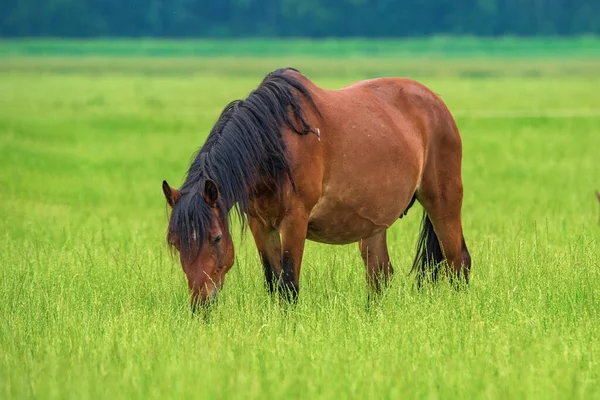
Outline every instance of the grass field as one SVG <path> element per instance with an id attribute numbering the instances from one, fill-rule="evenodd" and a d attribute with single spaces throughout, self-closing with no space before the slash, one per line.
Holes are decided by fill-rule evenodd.
<path id="1" fill-rule="evenodd" d="M 600 396 L 600 208 L 593 192 L 600 186 L 600 57 L 565 57 L 477 59 L 439 56 L 435 59 L 310 58 L 301 54 L 262 58 L 114 58 L 94 53 L 88 59 L 58 54 L 45 58 L 5 51 L 11 57 L 0 58 L 0 376 L 0 398 L 596 398 Z M 261 268 L 251 237 L 235 235 L 237 259 L 209 321 L 190 317 L 185 277 L 177 260 L 170 257 L 164 242 L 167 213 L 160 186 L 163 179 L 179 186 L 193 152 L 200 146 L 224 105 L 254 88 L 268 71 L 292 63 L 324 87 L 337 88 L 361 78 L 393 74 L 414 76 L 440 94 L 455 115 L 463 137 L 465 196 L 463 214 L 466 239 L 474 262 L 470 290 L 456 293 L 444 283 L 419 293 L 407 275 L 414 252 L 421 212 L 419 205 L 394 225 L 388 240 L 397 275 L 378 303 L 367 308 L 364 271 L 357 247 L 308 244 L 303 265 L 299 305 L 291 310 L 268 297 L 263 288 Z"/>
<path id="2" fill-rule="evenodd" d="M 31 40 L 0 40 L 0 55 L 5 56 L 27 55 L 62 56 L 107 56 L 132 57 L 150 56 L 154 57 L 227 56 L 255 56 L 268 57 L 297 56 L 315 58 L 349 57 L 354 58 L 374 57 L 385 58 L 436 56 L 442 56 L 446 58 L 483 57 L 503 58 L 542 57 L 600 57 L 599 39 L 595 37 L 555 38 L 509 38 L 447 37 L 436 37 L 401 39 L 322 39 L 318 40 L 302 39 L 262 39 L 228 40 L 211 39 L 195 40 L 96 40 L 92 41 L 72 40 L 39 39 Z"/>

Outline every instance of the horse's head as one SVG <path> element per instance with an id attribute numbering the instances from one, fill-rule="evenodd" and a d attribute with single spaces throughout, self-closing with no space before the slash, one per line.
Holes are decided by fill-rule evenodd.
<path id="1" fill-rule="evenodd" d="M 191 292 L 191 302 L 192 312 L 199 305 L 204 305 L 208 300 L 216 299 L 218 290 L 222 287 L 225 275 L 234 264 L 234 248 L 227 224 L 227 212 L 222 206 L 218 189 L 214 181 L 207 178 L 201 196 L 191 193 L 183 193 L 170 187 L 167 182 L 163 180 L 163 189 L 167 202 L 172 210 L 167 237 L 169 244 L 179 252 L 181 264 L 188 280 L 188 286 Z"/>

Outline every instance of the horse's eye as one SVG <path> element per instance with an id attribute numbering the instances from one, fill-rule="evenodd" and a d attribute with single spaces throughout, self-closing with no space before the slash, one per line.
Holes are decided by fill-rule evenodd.
<path id="1" fill-rule="evenodd" d="M 218 245 L 220 242 L 222 238 L 222 235 L 220 234 L 214 238 L 213 242 L 213 246 Z"/>

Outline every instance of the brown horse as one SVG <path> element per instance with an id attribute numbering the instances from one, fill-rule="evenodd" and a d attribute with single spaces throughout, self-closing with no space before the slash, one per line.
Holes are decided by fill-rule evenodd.
<path id="1" fill-rule="evenodd" d="M 236 100 L 226 107 L 190 167 L 184 184 L 178 191 L 163 181 L 163 191 L 172 210 L 167 234 L 168 242 L 177 249 L 192 293 L 192 308 L 216 295 L 234 261 L 233 243 L 228 226 L 228 212 L 235 207 L 241 218 L 250 228 L 263 264 L 267 287 L 272 292 L 277 290 L 294 299 L 298 295 L 301 264 L 306 239 L 329 244 L 347 244 L 357 241 L 365 264 L 367 282 L 376 292 L 393 272 L 386 243 L 386 230 L 406 213 L 416 199 L 425 209 L 413 270 L 417 272 L 419 283 L 426 276 L 435 277 L 443 259 L 450 276 L 468 279 L 471 261 L 463 236 L 461 217 L 463 190 L 461 175 L 462 144 L 457 127 L 451 114 L 439 97 L 422 85 L 409 79 L 383 78 L 358 82 L 339 90 L 327 90 L 319 87 L 295 69 L 287 68 L 271 72 L 245 100 Z"/>

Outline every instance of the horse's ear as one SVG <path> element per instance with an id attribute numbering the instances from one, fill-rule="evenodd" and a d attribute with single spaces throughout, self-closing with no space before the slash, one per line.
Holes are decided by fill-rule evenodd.
<path id="1" fill-rule="evenodd" d="M 163 191 L 167 202 L 172 209 L 175 206 L 179 200 L 181 196 L 181 195 L 180 191 L 175 189 L 171 188 L 167 181 L 163 181 L 162 186 Z"/>
<path id="2" fill-rule="evenodd" d="M 210 179 L 206 179 L 204 189 L 203 196 L 206 202 L 209 206 L 214 207 L 218 200 L 219 196 L 219 192 L 216 183 Z"/>

